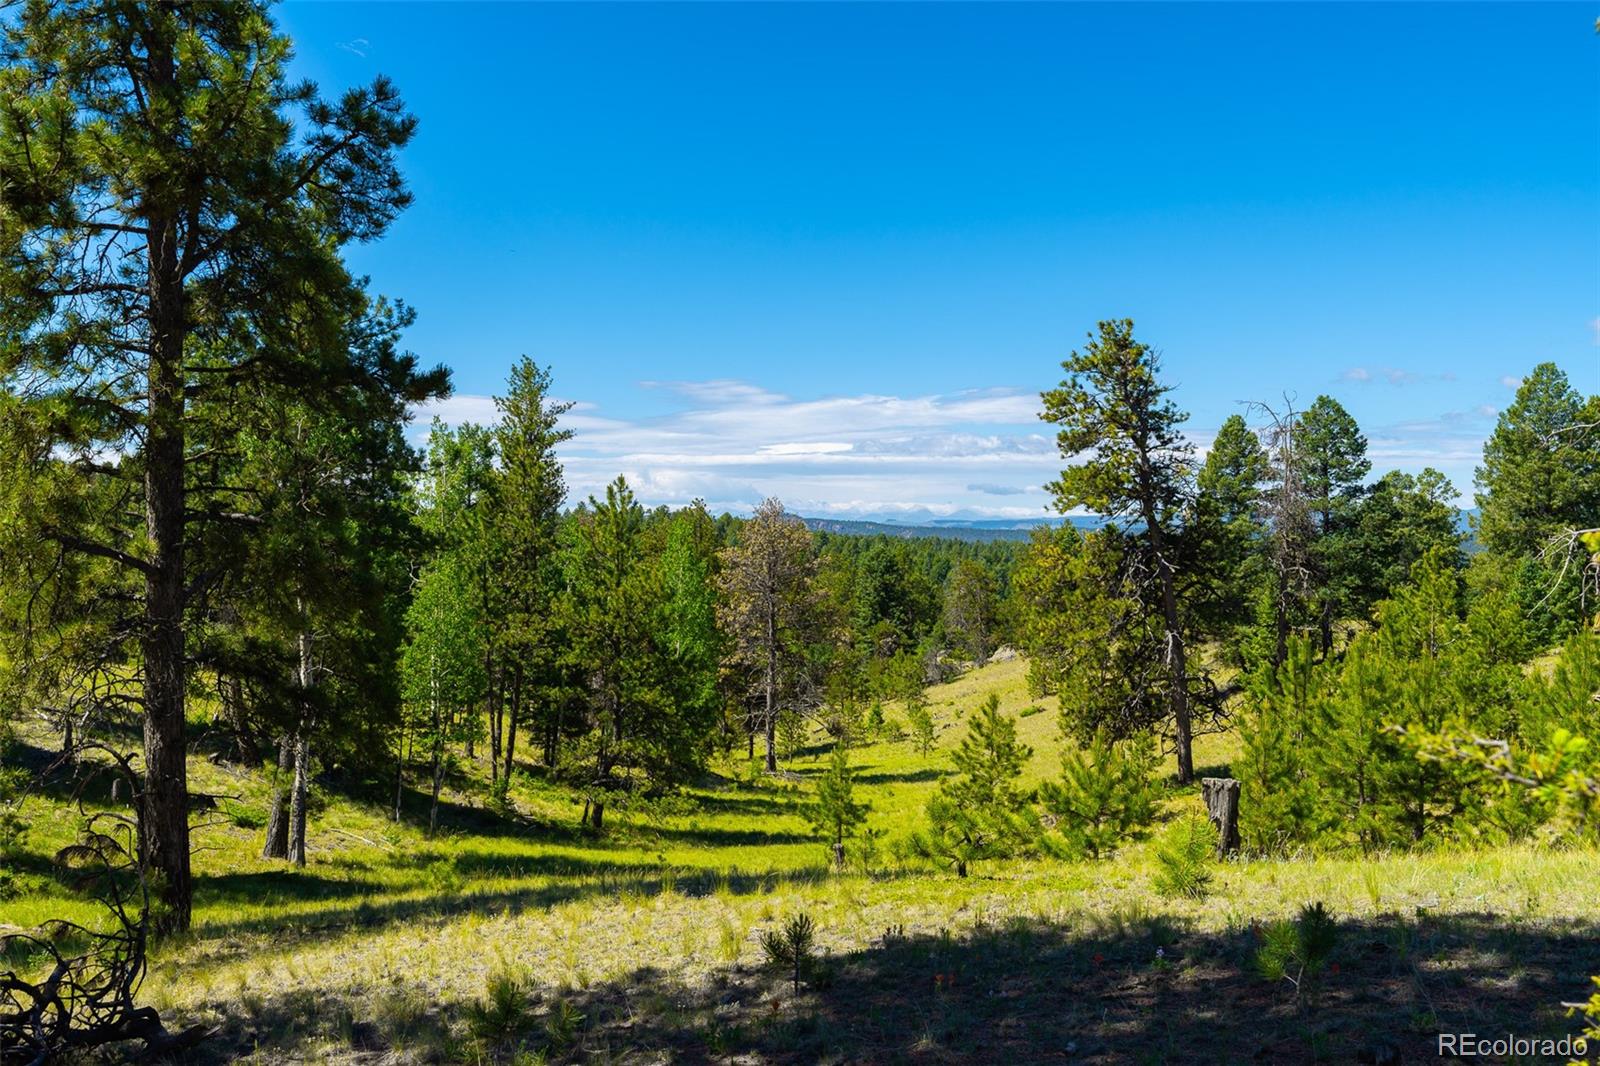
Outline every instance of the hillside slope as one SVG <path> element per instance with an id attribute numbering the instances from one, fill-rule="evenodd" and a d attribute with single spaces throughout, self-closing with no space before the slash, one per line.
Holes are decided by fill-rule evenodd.
<path id="1" fill-rule="evenodd" d="M 967 880 L 881 857 L 844 875 L 830 874 L 801 810 L 827 754 L 820 737 L 771 780 L 736 758 L 680 798 L 618 811 L 604 839 L 578 833 L 575 797 L 530 773 L 520 776 L 508 814 L 483 809 L 484 783 L 473 776 L 453 781 L 440 838 L 391 822 L 382 807 L 320 794 L 304 871 L 257 858 L 268 783 L 260 773 L 192 760 L 196 789 L 235 796 L 197 837 L 195 931 L 158 951 L 144 995 L 166 1015 L 220 1025 L 204 1060 L 425 1062 L 540 1061 L 736 1062 L 1073 1060 L 1111 1062 L 1348 1059 L 1377 1037 L 1420 1057 L 1440 1029 L 1561 1033 L 1573 1027 L 1557 1004 L 1582 994 L 1587 973 L 1600 971 L 1600 891 L 1594 854 L 1517 848 L 1360 858 L 1230 862 L 1217 867 L 1206 899 L 1168 901 L 1151 892 L 1151 844 L 1141 843 L 1102 863 L 1020 862 L 982 865 Z M 1033 749 L 1028 780 L 1056 774 L 1060 750 L 1052 707 L 1029 715 L 1024 662 L 995 663 L 929 691 L 938 749 L 925 758 L 908 739 L 879 741 L 852 752 L 871 827 L 889 841 L 914 827 L 973 706 L 993 691 Z M 1343 923 L 1337 965 L 1312 1009 L 1255 975 L 1250 959 L 1262 926 L 1312 900 L 1322 900 Z M 62 913 L 92 918 L 93 908 L 53 881 L 50 858 L 75 823 L 59 786 L 32 801 L 21 897 L 4 901 L 4 922 L 25 926 Z M 812 916 L 830 964 L 798 992 L 761 968 L 760 934 L 799 912 Z M 1199 809 L 1193 790 L 1170 790 L 1167 813 Z M 1231 741 L 1209 737 L 1196 762 L 1219 763 Z M 497 985 L 506 1004 L 497 1021 L 478 1007 Z M 425 797 L 407 796 L 413 819 Z"/>

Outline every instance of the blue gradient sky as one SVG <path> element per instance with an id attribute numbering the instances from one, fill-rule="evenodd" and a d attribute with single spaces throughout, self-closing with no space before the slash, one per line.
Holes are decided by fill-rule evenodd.
<path id="1" fill-rule="evenodd" d="M 354 251 L 354 266 L 420 310 L 410 346 L 455 368 L 458 396 L 442 408 L 447 419 L 491 417 L 488 397 L 521 352 L 553 366 L 558 393 L 578 402 L 566 462 L 577 495 L 625 471 L 647 501 L 737 508 L 773 492 L 806 514 L 1045 514 L 1043 482 L 1058 466 L 1048 428 L 1035 421 L 1038 391 L 1059 379 L 1059 361 L 1100 317 L 1131 316 L 1164 356 L 1199 447 L 1243 400 L 1335 394 L 1367 428 L 1378 469 L 1440 467 L 1467 493 L 1481 441 L 1527 368 L 1554 359 L 1588 392 L 1600 391 L 1600 52 L 1592 5 L 595 6 L 287 3 L 277 17 L 297 43 L 296 71 L 333 92 L 382 72 L 394 77 L 422 125 L 403 162 L 418 201 L 381 243 Z"/>

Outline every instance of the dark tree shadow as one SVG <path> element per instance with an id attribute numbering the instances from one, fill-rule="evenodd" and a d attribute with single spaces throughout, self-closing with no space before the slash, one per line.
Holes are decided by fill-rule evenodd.
<path id="1" fill-rule="evenodd" d="M 767 1064 L 858 1063 L 1139 1063 L 1232 1064 L 1439 1060 L 1439 1032 L 1559 1037 L 1582 1029 L 1559 1005 L 1587 994 L 1589 973 L 1600 972 L 1600 923 L 1512 922 L 1486 915 L 1369 919 L 1342 923 L 1332 963 L 1317 991 L 1298 1000 L 1287 982 L 1268 982 L 1253 968 L 1260 932 L 1194 933 L 1160 917 L 1077 931 L 1021 919 L 961 936 L 884 934 L 871 947 L 825 959 L 799 993 L 778 975 L 738 965 L 691 986 L 656 968 L 639 969 L 622 980 L 569 994 L 546 988 L 530 993 L 516 1031 L 472 1061 L 509 1062 L 514 1047 L 550 1050 L 550 1062 L 625 1061 Z M 337 1039 L 368 1053 L 417 1042 L 417 1018 L 364 1004 L 308 1003 L 306 990 L 286 989 L 244 1007 L 223 1003 L 224 1031 L 195 1061 L 220 1062 L 253 1049 L 289 1056 L 298 1038 Z M 549 1049 L 547 1023 L 564 997 L 585 1018 L 572 1044 Z M 445 1003 L 424 1020 L 442 1033 L 464 1016 L 468 1002 Z"/>

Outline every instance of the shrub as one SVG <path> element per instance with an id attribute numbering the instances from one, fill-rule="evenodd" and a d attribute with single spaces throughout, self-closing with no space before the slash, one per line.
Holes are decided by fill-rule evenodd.
<path id="1" fill-rule="evenodd" d="M 480 1039 L 497 1042 L 506 1040 L 515 1035 L 526 1024 L 529 986 L 527 980 L 505 967 L 491 973 L 487 979 L 484 996 L 467 1007 L 466 1014 L 468 1025 L 474 1036 Z"/>
<path id="2" fill-rule="evenodd" d="M 1069 749 L 1062 752 L 1062 775 L 1059 782 L 1046 782 L 1040 791 L 1045 808 L 1055 815 L 1062 843 L 1054 848 L 1072 857 L 1102 857 L 1123 841 L 1139 837 L 1154 819 L 1159 787 L 1150 779 L 1159 759 L 1152 737 L 1145 735 L 1117 742 L 1103 729 L 1097 732 L 1087 752 Z"/>
<path id="3" fill-rule="evenodd" d="M 1182 897 L 1200 899 L 1207 895 L 1213 877 L 1211 862 L 1217 842 L 1216 833 L 1209 821 L 1199 816 L 1190 816 L 1173 824 L 1161 838 L 1155 851 L 1157 870 L 1153 880 L 1153 888 L 1160 895 L 1171 898 Z"/>
<path id="4" fill-rule="evenodd" d="M 930 753 L 934 745 L 935 733 L 934 724 L 925 701 L 908 701 L 907 714 L 912 739 L 919 753 L 926 755 Z"/>
<path id="5" fill-rule="evenodd" d="M 1285 920 L 1273 923 L 1265 930 L 1263 946 L 1256 953 L 1255 964 L 1259 973 L 1270 982 L 1286 981 L 1294 987 L 1296 999 L 1309 996 L 1314 990 L 1317 979 L 1326 967 L 1337 942 L 1338 927 L 1321 902 L 1305 905 L 1293 921 Z"/>
<path id="6" fill-rule="evenodd" d="M 559 1053 L 571 1045 L 576 1038 L 577 1032 L 585 1020 L 585 1016 L 568 1000 L 562 999 L 556 1005 L 545 1024 L 545 1028 L 552 1050 Z"/>
<path id="7" fill-rule="evenodd" d="M 229 800 L 221 804 L 221 811 L 234 826 L 247 830 L 257 830 L 265 827 L 267 823 L 266 813 L 259 808 Z"/>
<path id="8" fill-rule="evenodd" d="M 768 967 L 783 972 L 791 978 L 795 992 L 799 990 L 801 983 L 812 974 L 816 962 L 814 954 L 815 926 L 809 915 L 802 913 L 794 916 L 779 930 L 763 931 L 761 941 Z"/>

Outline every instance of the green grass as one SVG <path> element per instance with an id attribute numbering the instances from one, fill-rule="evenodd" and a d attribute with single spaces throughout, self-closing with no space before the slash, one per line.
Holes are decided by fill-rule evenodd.
<path id="1" fill-rule="evenodd" d="M 799 810 L 828 754 L 821 740 L 769 779 L 736 758 L 674 802 L 610 811 L 604 838 L 581 835 L 573 795 L 519 773 L 509 817 L 483 809 L 484 781 L 453 781 L 440 837 L 429 841 L 416 826 L 425 799 L 409 796 L 412 824 L 395 825 L 382 807 L 328 794 L 310 829 L 310 864 L 302 871 L 257 858 L 269 784 L 262 775 L 192 760 L 193 789 L 233 797 L 196 836 L 194 931 L 157 949 L 144 997 L 175 1020 L 223 1026 L 205 1053 L 215 1059 L 352 1061 L 378 1047 L 404 1061 L 512 1062 L 517 1049 L 577 1062 L 660 1052 L 673 1061 L 968 1061 L 1000 1053 L 1028 1062 L 1071 1042 L 1090 1061 L 1228 1061 L 1229 1031 L 1259 1032 L 1275 1062 L 1352 1051 L 1375 1027 L 1418 1049 L 1431 1027 L 1459 1021 L 1471 1032 L 1501 1022 L 1518 1032 L 1560 1031 L 1559 1000 L 1580 998 L 1588 971 L 1600 969 L 1597 855 L 1526 847 L 1221 864 L 1204 900 L 1159 898 L 1151 843 L 1136 845 L 1103 863 L 982 863 L 968 880 L 891 862 L 836 876 Z M 923 757 L 908 737 L 853 750 L 860 799 L 872 804 L 868 824 L 892 839 L 911 830 L 981 697 L 993 691 L 1012 715 L 1031 705 L 1022 661 L 994 664 L 929 691 L 937 748 Z M 1252 932 L 1319 899 L 1345 924 L 1347 987 L 1333 979 L 1316 1019 L 1251 974 Z M 53 881 L 49 856 L 73 835 L 75 820 L 59 794 L 31 800 L 29 847 L 20 864 L 29 892 L 2 904 L 4 924 L 27 926 L 58 915 L 95 919 L 94 908 Z M 824 975 L 797 995 L 761 968 L 760 933 L 802 912 L 815 919 Z M 1057 774 L 1059 745 L 1052 704 L 1018 720 L 1018 735 L 1033 748 L 1028 785 Z M 1232 736 L 1201 737 L 1195 755 L 1202 774 L 1222 770 L 1238 751 Z M 1168 787 L 1164 818 L 1200 810 L 1195 789 Z M 485 1038 L 481 1005 L 495 1005 L 511 1035 Z M 510 987 L 525 989 L 524 1013 L 502 1003 Z M 1165 1031 L 1152 1033 L 1147 1011 L 1166 1015 Z"/>

